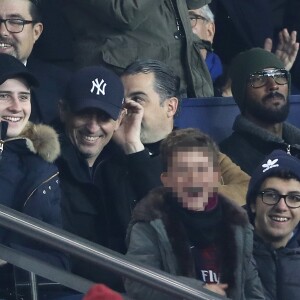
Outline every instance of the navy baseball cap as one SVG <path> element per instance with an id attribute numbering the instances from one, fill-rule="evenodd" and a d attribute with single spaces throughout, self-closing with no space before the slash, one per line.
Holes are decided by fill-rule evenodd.
<path id="1" fill-rule="evenodd" d="M 78 112 L 87 108 L 96 108 L 104 111 L 111 116 L 112 119 L 116 120 L 120 113 L 124 99 L 124 88 L 121 79 L 112 71 L 101 66 L 94 66 L 90 67 L 86 67 L 73 74 L 68 83 L 65 96 L 65 101 L 69 104 L 70 108 L 73 112 Z"/>
<path id="2" fill-rule="evenodd" d="M 29 71 L 25 65 L 16 58 L 11 55 L 10 55 L 2 53 L 0 55 L 0 84 L 2 84 L 8 79 L 19 77 L 23 78 L 27 81 L 30 86 L 35 86 L 35 87 L 39 85 L 38 81 L 33 74 Z"/>

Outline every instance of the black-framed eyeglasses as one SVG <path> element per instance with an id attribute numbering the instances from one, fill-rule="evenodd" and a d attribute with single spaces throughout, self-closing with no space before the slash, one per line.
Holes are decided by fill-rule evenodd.
<path id="1" fill-rule="evenodd" d="M 204 17 L 200 15 L 192 14 L 194 15 L 190 15 L 189 17 L 191 25 L 192 28 L 196 26 L 197 24 L 197 20 L 202 20 L 203 22 L 207 22 L 208 20 Z"/>
<path id="2" fill-rule="evenodd" d="M 0 24 L 4 23 L 6 28 L 8 32 L 13 33 L 19 33 L 23 31 L 25 25 L 28 24 L 36 23 L 36 21 L 32 20 L 28 20 L 12 18 L 13 19 L 0 19 Z"/>
<path id="3" fill-rule="evenodd" d="M 251 74 L 248 81 L 253 88 L 259 88 L 267 84 L 269 76 L 270 77 L 272 77 L 276 84 L 280 85 L 284 85 L 288 83 L 288 71 L 284 69 L 271 69 L 273 70 L 268 70 Z"/>
<path id="4" fill-rule="evenodd" d="M 300 193 L 289 193 L 285 195 L 279 194 L 278 192 L 272 191 L 262 191 L 257 194 L 261 197 L 263 203 L 264 203 L 271 206 L 278 204 L 281 199 L 283 198 L 287 207 L 291 208 L 291 209 L 300 207 Z"/>

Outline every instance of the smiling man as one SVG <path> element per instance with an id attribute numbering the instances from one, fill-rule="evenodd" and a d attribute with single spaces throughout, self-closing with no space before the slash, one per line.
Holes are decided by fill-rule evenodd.
<path id="1" fill-rule="evenodd" d="M 300 154 L 300 130 L 292 125 L 286 122 L 289 112 L 289 96 L 291 80 L 289 72 L 285 70 L 282 62 L 273 54 L 265 50 L 258 48 L 255 48 L 241 53 L 233 60 L 230 70 L 230 74 L 232 81 L 232 92 L 235 100 L 240 110 L 241 114 L 237 116 L 233 125 L 233 131 L 232 135 L 221 142 L 220 147 L 221 151 L 228 155 L 234 162 L 240 166 L 242 170 L 251 175 L 256 166 L 269 154 L 276 149 L 286 150 L 297 156 Z"/>
<path id="2" fill-rule="evenodd" d="M 109 143 L 114 132 L 118 128 L 124 95 L 123 85 L 119 77 L 112 72 L 102 67 L 87 67 L 76 72 L 70 79 L 64 99 L 60 102 L 60 112 L 61 122 L 60 135 L 62 154 L 57 163 L 60 173 L 62 196 L 62 214 L 65 229 L 79 236 L 106 247 L 112 247 L 110 240 L 113 231 L 112 227 L 118 221 L 110 222 L 110 213 L 109 203 L 105 203 L 103 195 L 103 186 L 101 180 L 102 165 L 117 150 L 113 143 Z M 103 282 L 112 288 L 118 289 L 118 277 L 96 267 L 82 260 L 73 258 L 72 267 L 73 272 L 96 282 Z"/>
<path id="3" fill-rule="evenodd" d="M 276 150 L 266 157 L 264 161 L 256 168 L 250 181 L 247 197 L 247 206 L 250 219 L 255 227 L 254 256 L 257 262 L 259 274 L 266 293 L 267 299 L 278 299 L 283 300 L 299 298 L 300 292 L 300 236 L 299 232 L 300 210 L 300 161 L 296 158 L 280 150 Z"/>
<path id="4" fill-rule="evenodd" d="M 42 16 L 39 11 L 39 0 L 0 0 L 0 53 L 8 54 L 20 60 L 39 80 L 39 87 L 34 87 L 32 91 L 31 100 L 32 112 L 31 110 L 30 120 L 36 123 L 44 123 L 48 124 L 53 122 L 58 116 L 58 102 L 64 93 L 64 89 L 69 76 L 69 72 L 63 69 L 41 61 L 33 57 L 32 52 L 35 44 L 42 34 L 43 30 Z"/>

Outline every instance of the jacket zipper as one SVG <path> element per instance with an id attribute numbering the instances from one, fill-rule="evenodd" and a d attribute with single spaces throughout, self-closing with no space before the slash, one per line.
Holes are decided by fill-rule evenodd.
<path id="1" fill-rule="evenodd" d="M 4 147 L 4 141 L 3 126 L 2 128 L 3 124 L 0 120 L 0 160 L 2 159 L 2 155 Z"/>
<path id="2" fill-rule="evenodd" d="M 44 184 L 48 182 L 55 177 L 59 175 L 59 172 L 56 172 L 56 173 L 41 183 L 35 188 L 34 189 L 27 198 L 23 205 L 24 208 L 25 206 L 30 199 L 33 194 L 34 194 L 36 190 L 42 186 Z"/>
<path id="3" fill-rule="evenodd" d="M 185 34 L 182 23 L 180 17 L 179 12 L 175 7 L 173 1 L 177 1 L 175 0 L 170 0 L 171 5 L 174 13 L 176 25 L 177 30 L 174 34 L 174 38 L 178 40 L 179 39 L 183 39 L 185 38 Z"/>
<path id="4" fill-rule="evenodd" d="M 2 158 L 2 154 L 4 146 L 4 142 L 1 138 L 0 143 L 0 161 Z"/>

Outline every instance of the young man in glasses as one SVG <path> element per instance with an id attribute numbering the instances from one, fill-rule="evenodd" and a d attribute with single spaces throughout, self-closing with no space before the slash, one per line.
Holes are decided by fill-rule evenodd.
<path id="1" fill-rule="evenodd" d="M 18 59 L 38 78 L 40 83 L 39 87 L 33 89 L 32 102 L 32 112 L 30 117 L 30 121 L 50 124 L 58 115 L 58 102 L 64 94 L 64 89 L 70 73 L 65 70 L 33 58 L 31 54 L 34 46 L 41 35 L 43 30 L 42 18 L 40 14 L 37 0 L 0 0 L 0 52 L 14 56 Z"/>
<path id="2" fill-rule="evenodd" d="M 264 159 L 264 157 L 276 149 L 288 150 L 291 154 L 296 156 L 300 154 L 300 130 L 285 121 L 289 113 L 289 101 L 288 96 L 290 92 L 290 75 L 288 71 L 283 68 L 283 63 L 273 54 L 265 50 L 258 48 L 255 48 L 241 53 L 233 60 L 230 70 L 230 76 L 232 80 L 232 92 L 235 100 L 240 110 L 241 114 L 237 116 L 233 125 L 233 131 L 232 135 L 224 140 L 220 146 L 221 151 L 226 154 L 247 173 L 251 175 L 256 166 Z"/>
<path id="3" fill-rule="evenodd" d="M 299 232 L 300 210 L 300 161 L 296 158 L 280 150 L 275 150 L 256 168 L 250 181 L 249 188 L 247 195 L 247 208 L 250 220 L 253 224 L 255 228 L 254 243 L 254 256 L 256 260 L 259 274 L 265 290 L 265 295 L 267 299 L 298 299 L 300 294 L 300 236 Z"/>

